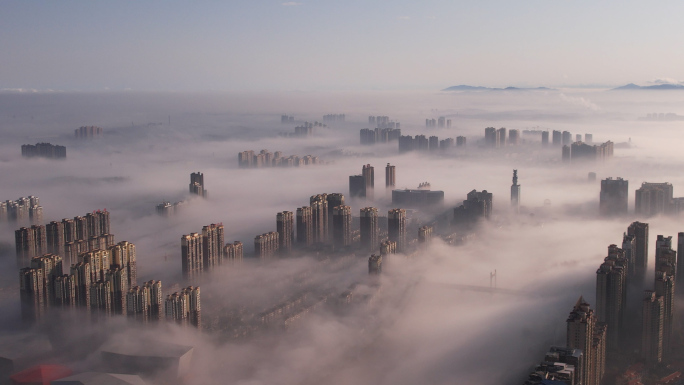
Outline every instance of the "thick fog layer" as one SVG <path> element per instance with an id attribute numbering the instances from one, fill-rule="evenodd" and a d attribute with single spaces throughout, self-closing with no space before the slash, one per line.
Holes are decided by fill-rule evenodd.
<path id="1" fill-rule="evenodd" d="M 180 237 L 211 223 L 224 223 L 226 240 L 245 243 L 245 262 L 240 266 L 223 266 L 202 279 L 202 317 L 207 328 L 201 333 L 163 323 L 143 327 L 121 315 L 93 325 L 81 325 L 78 317 L 67 322 L 55 321 L 48 334 L 78 337 L 76 330 L 97 329 L 125 341 L 139 335 L 196 347 L 188 384 L 361 383 L 394 384 L 519 384 L 551 344 L 565 345 L 565 319 L 580 294 L 594 304 L 596 271 L 612 243 L 619 244 L 629 223 L 637 219 L 650 223 L 651 251 L 657 234 L 672 235 L 684 230 L 679 217 L 602 219 L 597 214 L 601 178 L 620 177 L 629 180 L 630 214 L 634 211 L 634 190 L 644 182 L 672 182 L 675 196 L 683 196 L 682 154 L 678 137 L 684 122 L 638 120 L 650 113 L 682 113 L 684 95 L 675 92 L 625 92 L 556 90 L 534 92 L 299 94 L 208 95 L 204 94 L 44 94 L 0 93 L 0 168 L 2 201 L 32 195 L 40 197 L 45 223 L 107 208 L 115 241 L 130 241 L 137 247 L 138 282 L 161 278 L 166 292 L 177 284 L 182 286 Z M 311 194 L 343 192 L 354 216 L 365 206 L 378 206 L 383 217 L 392 206 L 390 192 L 385 190 L 384 165 L 396 165 L 397 188 L 415 188 L 424 181 L 445 194 L 444 212 L 450 212 L 473 188 L 494 193 L 494 219 L 480 225 L 474 235 L 459 247 L 436 240 L 411 258 L 394 254 L 385 261 L 381 277 L 368 277 L 367 255 L 322 260 L 322 255 L 297 255 L 262 264 L 251 258 L 254 235 L 276 230 L 275 213 L 308 205 Z M 554 130 L 593 134 L 594 142 L 614 141 L 615 156 L 604 163 L 562 164 L 560 148 L 530 144 L 493 151 L 482 147 L 485 126 L 524 130 Z M 398 153 L 397 143 L 360 146 L 358 129 L 369 128 L 368 115 L 385 115 L 401 123 L 402 135 L 467 136 L 467 148 L 435 153 Z M 40 336 L 48 332 L 20 324 L 18 276 L 14 254 L 14 231 L 22 224 L 0 223 L 1 280 L 2 328 L 7 335 L 19 331 Z M 312 310 L 285 330 L 262 330 L 241 334 L 239 321 L 234 334 L 212 331 L 212 324 L 263 311 L 305 293 Z M 317 155 L 323 164 L 292 168 L 239 169 L 237 155 L 240 151 L 264 149 L 300 156 Z M 349 197 L 348 176 L 358 174 L 365 163 L 375 167 L 375 197 L 372 202 Z M 21 158 L 21 145 L 47 142 L 67 146 L 66 160 Z M 346 114 L 345 122 L 327 122 L 309 138 L 284 137 L 302 122 L 321 122 L 324 114 Z M 522 191 L 520 215 L 509 212 L 512 169 L 517 169 Z M 86 125 L 103 126 L 103 138 L 82 142 L 73 138 L 74 129 Z M 193 197 L 188 193 L 189 174 L 202 171 L 208 199 Z M 350 287 L 365 300 L 341 310 L 332 301 Z M 154 213 L 157 203 L 187 201 L 179 213 L 166 219 Z M 72 367 L 87 368 L 96 355 L 87 349 L 81 356 L 65 359 Z M 450 128 L 425 128 L 425 120 L 444 116 L 453 121 Z M 497 293 L 477 289 L 490 287 L 490 274 L 496 270 Z M 295 116 L 296 123 L 281 124 L 281 113 Z M 588 182 L 588 172 L 596 172 L 597 181 Z M 319 298 L 328 298 L 324 306 L 313 306 Z M 407 229 L 413 238 L 418 226 Z"/>

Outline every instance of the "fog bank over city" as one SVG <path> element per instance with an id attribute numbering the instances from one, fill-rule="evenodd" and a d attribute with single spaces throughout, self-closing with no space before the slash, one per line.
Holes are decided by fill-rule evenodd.
<path id="1" fill-rule="evenodd" d="M 72 335 L 75 341 L 96 333 L 132 346 L 139 337 L 194 347 L 193 362 L 183 384 L 347 384 L 351 383 L 404 384 L 521 384 L 551 345 L 565 345 L 566 318 L 580 295 L 595 305 L 596 268 L 603 262 L 610 244 L 620 245 L 628 225 L 636 220 L 650 223 L 651 254 L 657 233 L 676 237 L 682 228 L 681 215 L 644 218 L 634 214 L 634 191 L 644 182 L 670 182 L 676 196 L 684 196 L 684 179 L 679 138 L 684 121 L 647 119 L 650 113 L 684 115 L 684 92 L 565 90 L 538 91 L 325 93 L 321 92 L 224 94 L 156 93 L 0 93 L 0 174 L 6 179 L 0 190 L 0 202 L 30 195 L 40 197 L 44 224 L 106 208 L 116 240 L 136 245 L 138 281 L 162 280 L 165 291 L 189 285 L 181 271 L 181 235 L 199 232 L 210 223 L 223 223 L 226 242 L 243 241 L 246 255 L 242 264 L 220 266 L 200 279 L 204 331 L 166 323 L 143 325 L 120 314 L 87 326 L 78 314 L 58 316 L 50 327 L 21 324 L 14 231 L 27 223 L 0 222 L 0 307 L 0 340 L 8 344 L 20 334 L 38 339 Z M 410 256 L 398 254 L 385 258 L 380 276 L 368 276 L 368 252 L 339 256 L 309 249 L 264 262 L 253 257 L 255 235 L 276 230 L 276 213 L 310 205 L 310 196 L 321 193 L 342 193 L 356 218 L 363 207 L 377 207 L 382 218 L 395 206 L 383 172 L 387 163 L 396 166 L 396 189 L 416 189 L 422 182 L 444 192 L 443 206 L 410 212 L 407 229 L 413 239 L 419 227 L 445 214 L 450 218 L 472 189 L 493 193 L 493 217 L 479 222 L 462 243 L 450 244 L 437 236 Z M 563 162 L 561 147 L 542 147 L 539 134 L 523 135 L 521 145 L 492 150 L 484 144 L 485 127 L 538 131 L 569 131 L 573 134 L 593 134 L 593 143 L 614 142 L 614 156 L 602 162 Z M 396 141 L 368 146 L 359 143 L 359 129 L 370 128 L 368 116 L 386 116 L 401 124 L 401 134 L 467 138 L 466 146 L 443 151 L 399 153 Z M 264 312 L 280 303 L 304 296 L 310 310 L 287 327 L 231 334 L 217 331 L 217 323 Z M 619 177 L 629 181 L 629 214 L 619 217 L 599 217 L 600 180 Z M 321 163 L 297 167 L 240 168 L 237 161 L 240 151 L 264 149 L 288 156 L 316 156 Z M 374 199 L 350 196 L 349 176 L 359 174 L 366 163 L 375 167 Z M 67 157 L 61 160 L 22 157 L 21 145 L 45 142 L 67 146 Z M 64 356 L 58 363 L 85 370 L 98 362 L 97 339 L 90 340 L 82 355 Z M 192 172 L 203 172 L 207 199 L 187 193 Z M 515 168 L 521 187 L 520 213 L 511 211 L 511 179 Z M 102 137 L 89 140 L 74 139 L 74 129 L 92 125 L 102 127 Z M 155 207 L 163 201 L 185 203 L 175 215 L 158 216 Z M 351 287 L 359 301 L 341 310 L 332 301 Z M 319 121 L 311 136 L 294 137 L 294 127 Z M 451 127 L 426 127 L 425 119 L 450 118 Z M 323 121 L 326 114 L 345 114 L 345 121 Z M 650 288 L 654 261 L 650 258 L 645 288 Z M 294 122 L 281 123 L 281 115 L 294 116 Z M 235 330 L 247 330 L 237 320 Z"/>

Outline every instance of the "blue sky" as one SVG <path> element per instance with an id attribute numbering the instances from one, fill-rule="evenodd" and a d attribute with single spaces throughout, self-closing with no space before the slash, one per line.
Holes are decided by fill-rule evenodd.
<path id="1" fill-rule="evenodd" d="M 684 12 L 684 1 L 662 1 L 653 6 L 640 1 L 450 1 L 432 0 L 300 1 L 292 2 L 257 0 L 211 1 L 0 1 L 0 87 L 72 90 L 100 90 L 195 91 L 397 89 L 437 89 L 458 84 L 505 86 L 619 85 L 630 82 L 644 84 L 663 78 L 684 80 L 684 50 L 680 48 L 684 30 L 679 19 Z"/>

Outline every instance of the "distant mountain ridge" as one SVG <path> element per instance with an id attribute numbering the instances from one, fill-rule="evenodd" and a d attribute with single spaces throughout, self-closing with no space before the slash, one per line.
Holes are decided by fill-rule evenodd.
<path id="1" fill-rule="evenodd" d="M 626 85 L 619 87 L 611 89 L 612 91 L 627 90 L 684 90 L 684 85 L 680 84 L 662 84 L 646 86 L 641 86 L 631 83 Z"/>
<path id="2" fill-rule="evenodd" d="M 548 91 L 553 89 L 545 87 L 527 88 L 510 87 L 502 88 L 495 88 L 480 86 L 459 85 L 457 86 L 452 86 L 444 89 L 441 91 L 531 91 L 529 90 L 536 91 Z"/>

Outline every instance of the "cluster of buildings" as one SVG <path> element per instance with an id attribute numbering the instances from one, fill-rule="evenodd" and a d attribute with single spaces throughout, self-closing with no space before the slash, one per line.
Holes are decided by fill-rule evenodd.
<path id="1" fill-rule="evenodd" d="M 440 117 L 437 119 L 426 119 L 425 124 L 425 126 L 429 128 L 432 127 L 446 128 L 450 128 L 452 123 L 451 119 L 447 119 L 444 117 Z"/>
<path id="2" fill-rule="evenodd" d="M 387 116 L 368 116 L 368 125 L 374 125 L 378 128 L 383 129 L 387 128 L 391 129 L 395 129 L 400 130 L 400 123 L 392 120 Z"/>
<path id="3" fill-rule="evenodd" d="M 593 145 L 578 141 L 568 145 L 563 145 L 562 150 L 562 160 L 567 163 L 577 161 L 604 161 L 613 157 L 614 151 L 614 144 L 610 141 L 601 144 Z"/>
<path id="4" fill-rule="evenodd" d="M 402 153 L 413 151 L 430 151 L 445 150 L 454 147 L 461 147 L 466 145 L 466 137 L 462 136 L 458 136 L 455 141 L 453 138 L 449 138 L 441 140 L 436 136 L 430 136 L 429 138 L 424 135 L 416 135 L 415 137 L 409 136 L 399 136 L 399 152 Z"/>
<path id="5" fill-rule="evenodd" d="M 639 189 L 635 190 L 635 214 L 641 217 L 648 217 L 658 215 L 663 215 L 678 214 L 684 211 L 684 198 L 677 198 L 673 197 L 673 188 L 672 184 L 666 182 L 662 183 L 652 183 L 644 182 Z M 603 216 L 609 216 L 626 215 L 628 212 L 628 181 L 618 177 L 617 179 L 608 178 L 601 181 L 600 202 L 600 214 Z"/>
<path id="6" fill-rule="evenodd" d="M 508 139 L 507 136 L 507 129 L 502 127 L 502 128 L 497 129 L 493 127 L 486 127 L 485 130 L 485 136 L 484 138 L 486 147 L 497 148 L 504 147 L 508 145 L 519 145 L 521 141 L 520 132 L 516 129 L 512 129 L 508 131 Z"/>
<path id="7" fill-rule="evenodd" d="M 252 149 L 238 153 L 238 166 L 242 168 L 284 167 L 297 167 L 311 165 L 321 164 L 321 162 L 317 156 L 308 155 L 301 157 L 294 155 L 287 157 L 283 155 L 281 151 L 276 151 L 272 153 L 265 149 L 256 154 Z"/>
<path id="8" fill-rule="evenodd" d="M 608 247 L 608 254 L 596 272 L 596 306 L 594 310 L 581 296 L 574 306 L 566 322 L 566 347 L 552 347 L 540 364 L 531 373 L 526 385 L 557 383 L 569 385 L 583 384 L 600 385 L 606 372 L 606 359 L 615 360 L 622 356 L 629 359 L 630 346 L 636 346 L 642 360 L 651 368 L 671 359 L 674 321 L 675 288 L 676 276 L 682 271 L 681 262 L 684 246 L 684 233 L 679 233 L 678 251 L 672 250 L 672 237 L 658 236 L 656 242 L 654 289 L 646 291 L 639 299 L 641 306 L 629 306 L 629 301 L 636 301 L 627 294 L 640 287 L 646 273 L 648 262 L 649 227 L 647 223 L 633 222 L 623 235 L 621 248 L 614 244 Z M 639 319 L 638 310 L 641 314 L 640 333 L 634 333 L 629 324 Z"/>
<path id="9" fill-rule="evenodd" d="M 466 198 L 460 206 L 453 209 L 453 225 L 458 226 L 471 226 L 478 222 L 481 219 L 490 219 L 493 207 L 493 194 L 484 190 L 480 192 L 473 190 L 468 193 Z"/>
<path id="10" fill-rule="evenodd" d="M 22 197 L 16 200 L 7 200 L 3 202 L 0 202 L 0 221 L 6 221 L 21 222 L 28 218 L 31 224 L 38 224 L 42 223 L 43 214 L 43 210 L 38 197 L 32 196 Z"/>
<path id="11" fill-rule="evenodd" d="M 295 119 L 294 116 L 284 114 L 282 115 L 281 116 L 281 124 L 292 123 L 294 123 Z"/>
<path id="12" fill-rule="evenodd" d="M 243 248 L 241 242 L 237 242 L 224 244 L 224 226 L 220 223 L 204 226 L 201 233 L 193 233 L 181 236 L 182 271 L 184 278 L 192 280 L 198 277 L 204 272 L 226 263 L 239 262 L 243 259 Z"/>
<path id="13" fill-rule="evenodd" d="M 294 131 L 290 133 L 281 133 L 280 136 L 289 137 L 306 137 L 313 136 L 315 132 L 316 128 L 327 127 L 325 124 L 316 121 L 315 123 L 305 122 L 298 126 L 294 127 Z M 281 118 L 281 123 L 294 123 L 294 118 L 290 116 L 283 115 Z"/>
<path id="14" fill-rule="evenodd" d="M 395 140 L 399 140 L 401 136 L 401 131 L 399 128 L 387 127 L 382 128 L 378 127 L 374 129 L 365 128 L 360 130 L 360 144 L 365 145 L 372 145 L 378 143 L 387 143 Z"/>
<path id="15" fill-rule="evenodd" d="M 434 191 L 430 190 L 430 185 L 426 182 L 420 184 L 417 189 L 398 189 L 392 190 L 392 204 L 396 206 L 411 208 L 423 208 L 441 206 L 444 200 L 444 192 L 436 190 Z"/>
<path id="16" fill-rule="evenodd" d="M 101 137 L 103 134 L 103 128 L 96 126 L 82 126 L 74 131 L 75 138 L 80 139 L 92 139 Z"/>
<path id="17" fill-rule="evenodd" d="M 32 258 L 46 254 L 54 254 L 66 260 L 69 265 L 82 253 L 98 249 L 106 249 L 114 244 L 114 238 L 110 231 L 109 211 L 104 210 L 98 210 L 83 216 L 77 216 L 72 219 L 66 218 L 59 221 L 53 221 L 45 225 L 33 225 L 29 227 L 22 227 L 15 231 L 15 242 L 18 266 L 26 266 Z"/>
<path id="18" fill-rule="evenodd" d="M 345 114 L 328 114 L 323 116 L 323 122 L 345 122 Z"/>
<path id="19" fill-rule="evenodd" d="M 40 157 L 54 159 L 61 159 L 66 158 L 66 147 L 59 145 L 53 145 L 49 143 L 38 143 L 35 145 L 25 144 L 21 146 L 22 157 Z"/>

